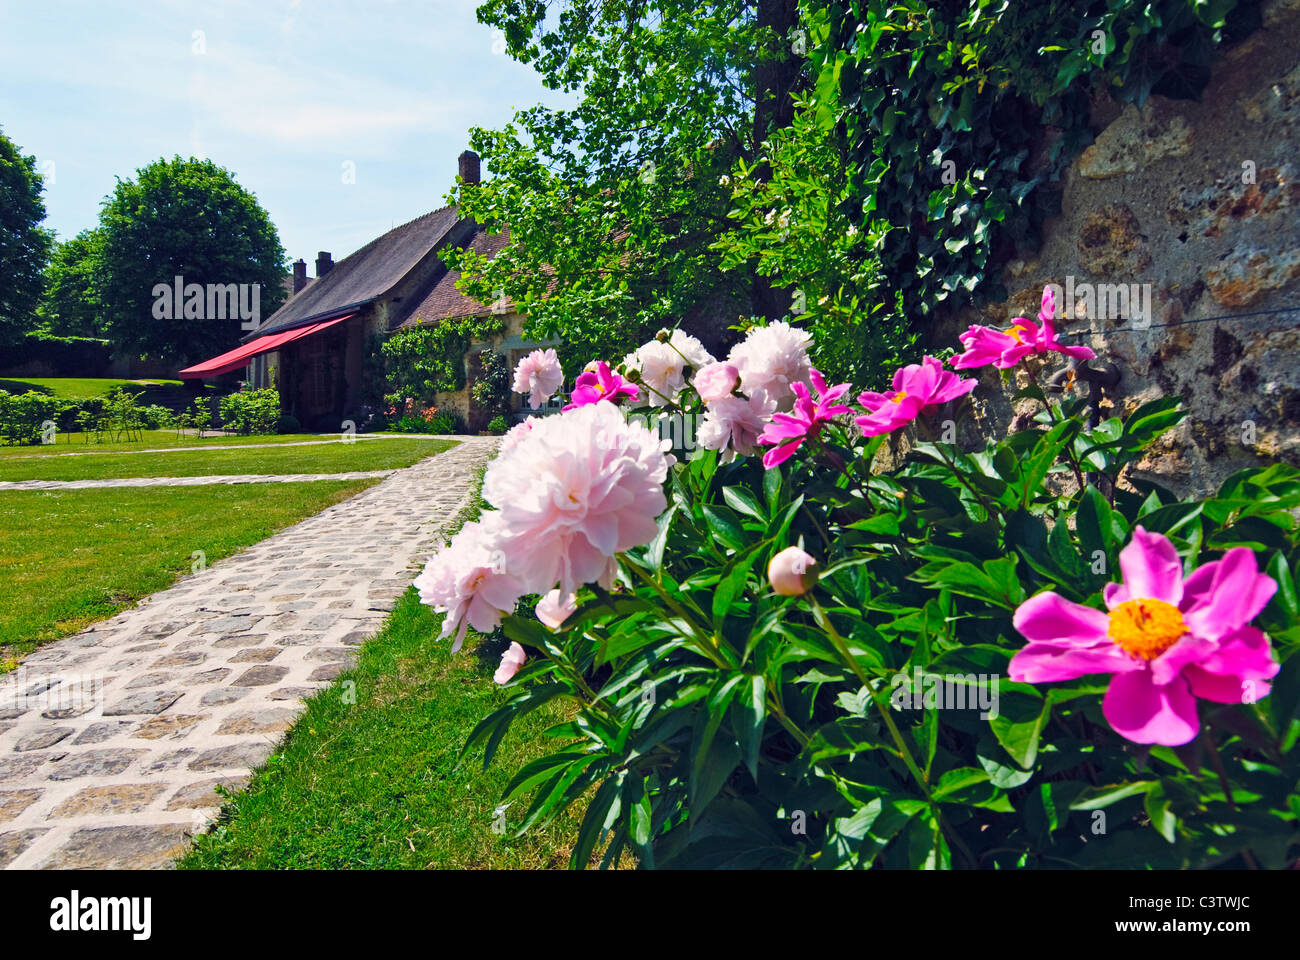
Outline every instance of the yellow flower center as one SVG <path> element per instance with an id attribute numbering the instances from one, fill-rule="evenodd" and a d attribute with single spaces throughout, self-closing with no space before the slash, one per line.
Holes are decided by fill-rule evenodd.
<path id="1" fill-rule="evenodd" d="M 1150 660 L 1161 655 L 1188 631 L 1180 612 L 1175 606 L 1157 599 L 1143 598 L 1123 602 L 1109 614 L 1108 636 L 1132 657 Z"/>
<path id="2" fill-rule="evenodd" d="M 909 395 L 904 391 L 899 391 L 891 398 L 893 403 L 900 404 Z"/>
<path id="3" fill-rule="evenodd" d="M 1023 328 L 1019 325 L 1014 325 L 1004 330 L 1004 333 L 1014 338 L 1017 343 L 1024 343 L 1021 334 Z"/>

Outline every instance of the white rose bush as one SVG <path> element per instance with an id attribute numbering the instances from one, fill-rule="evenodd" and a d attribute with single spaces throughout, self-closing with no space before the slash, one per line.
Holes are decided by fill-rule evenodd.
<path id="1" fill-rule="evenodd" d="M 574 804 L 582 818 L 570 865 L 611 864 L 630 854 L 641 867 L 934 868 L 1293 866 L 1300 855 L 1300 633 L 1295 571 L 1300 561 L 1300 471 L 1278 464 L 1238 472 L 1210 499 L 1183 499 L 1128 472 L 1151 443 L 1183 419 L 1176 400 L 1163 398 L 1090 426 L 1085 400 L 1025 390 L 1043 409 L 1029 428 L 975 445 L 936 441 L 963 413 L 974 367 L 1023 368 L 1037 378 L 1054 354 L 1085 361 L 1091 351 L 1057 342 L 1050 295 L 1036 322 L 1019 317 L 1006 332 L 972 327 L 949 364 L 929 356 L 894 373 L 883 393 L 827 383 L 809 360 L 809 334 L 785 322 L 754 329 L 722 359 L 680 331 L 665 331 L 614 365 L 594 360 L 578 378 L 563 413 L 526 419 L 507 435 L 483 482 L 487 510 L 433 557 L 417 582 L 422 600 L 444 614 L 442 633 L 457 649 L 469 630 L 501 636 L 505 651 L 495 677 L 510 697 L 476 727 L 464 750 L 489 762 L 516 718 L 560 697 L 574 705 L 548 733 L 554 747 L 515 773 L 504 794 L 509 826 L 521 834 Z M 551 356 L 522 360 L 515 384 L 536 410 L 561 381 Z M 700 423 L 694 445 L 675 445 L 658 425 L 687 416 Z M 902 431 L 912 444 L 902 464 L 878 469 L 881 445 Z"/>

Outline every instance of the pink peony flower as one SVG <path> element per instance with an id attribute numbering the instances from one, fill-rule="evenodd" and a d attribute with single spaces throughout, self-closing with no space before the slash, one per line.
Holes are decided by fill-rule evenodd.
<path id="1" fill-rule="evenodd" d="M 938 405 L 969 393 L 978 383 L 973 379 L 962 379 L 949 371 L 944 370 L 939 360 L 927 355 L 921 364 L 912 364 L 897 370 L 892 381 L 893 391 L 887 394 L 865 392 L 859 395 L 859 402 L 868 412 L 867 416 L 855 418 L 865 436 L 875 436 L 898 429 L 922 414 L 932 412 Z"/>
<path id="2" fill-rule="evenodd" d="M 542 594 L 559 585 L 565 595 L 610 573 L 613 555 L 651 541 L 657 532 L 656 518 L 667 506 L 663 485 L 674 458 L 663 451 L 663 440 L 642 425 L 626 423 L 622 413 L 610 403 L 593 403 L 560 415 L 540 419 L 519 443 L 492 461 L 484 478 L 483 497 L 496 508 L 505 532 L 498 546 L 506 557 L 509 571 L 520 578 L 528 592 Z"/>
<path id="3" fill-rule="evenodd" d="M 530 407 L 536 411 L 563 383 L 563 374 L 556 351 L 551 348 L 535 350 L 520 360 L 514 373 L 513 392 L 523 394 L 528 393 Z"/>
<path id="4" fill-rule="evenodd" d="M 1035 683 L 1069 680 L 1089 674 L 1114 673 L 1103 701 L 1103 714 L 1114 729 L 1130 741 L 1176 746 L 1191 742 L 1199 731 L 1196 697 L 1220 703 L 1252 702 L 1270 691 L 1268 680 L 1278 672 L 1267 636 L 1248 624 L 1266 605 L 1278 586 L 1272 578 L 1258 572 L 1255 556 L 1248 548 L 1232 548 L 1219 560 L 1203 565 L 1185 579 L 1178 555 L 1168 539 L 1138 527 L 1119 557 L 1124 584 L 1109 583 L 1103 594 L 1108 613 L 1067 601 L 1053 592 L 1040 593 L 1019 606 L 1012 621 L 1029 642 L 1010 662 L 1012 680 Z"/>
<path id="5" fill-rule="evenodd" d="M 738 370 L 742 390 L 752 398 L 763 397 L 773 400 L 778 410 L 789 410 L 795 396 L 789 384 L 807 381 L 810 367 L 807 351 L 811 338 L 810 333 L 780 320 L 767 326 L 752 329 L 744 341 L 733 348 L 728 359 Z"/>
<path id="6" fill-rule="evenodd" d="M 499 452 L 504 452 L 514 447 L 533 429 L 533 425 L 538 422 L 541 418 L 530 416 L 523 421 L 517 424 L 503 435 L 499 448 Z"/>
<path id="7" fill-rule="evenodd" d="M 605 400 L 616 403 L 625 396 L 632 400 L 637 400 L 639 390 L 636 385 L 625 382 L 622 377 L 611 372 L 608 364 L 603 361 L 598 361 L 578 377 L 568 405 L 564 406 L 563 411 L 569 411 Z"/>
<path id="8" fill-rule="evenodd" d="M 967 350 L 952 360 L 953 367 L 957 369 L 977 368 L 992 364 L 999 369 L 1008 369 L 1029 353 L 1042 354 L 1052 350 L 1073 357 L 1090 360 L 1096 353 L 1086 346 L 1065 346 L 1057 339 L 1054 328 L 1055 302 L 1050 287 L 1044 287 L 1039 316 L 1041 326 L 1025 318 L 1016 318 L 1010 327 L 1003 331 L 973 324 L 959 339 Z"/>
<path id="9" fill-rule="evenodd" d="M 700 396 L 707 404 L 730 397 L 737 386 L 739 374 L 734 364 L 727 362 L 715 362 L 702 368 L 697 371 L 692 382 Z"/>
<path id="10" fill-rule="evenodd" d="M 820 398 L 814 402 L 807 387 L 800 382 L 791 385 L 796 397 L 793 415 L 777 413 L 757 441 L 762 444 L 780 444 L 763 455 L 764 468 L 771 469 L 784 462 L 794 453 L 805 440 L 818 434 L 824 424 L 838 415 L 851 412 L 851 407 L 834 403 L 851 388 L 848 382 L 828 389 L 822 374 L 815 369 L 810 369 L 810 379 Z"/>
<path id="11" fill-rule="evenodd" d="M 776 407 L 775 402 L 764 395 L 748 398 L 729 395 L 707 404 L 705 416 L 699 427 L 696 438 L 702 448 L 722 451 L 724 462 L 733 459 L 736 455 L 747 456 L 755 452 L 760 434 L 764 431 Z"/>
<path id="12" fill-rule="evenodd" d="M 775 593 L 782 596 L 797 596 L 805 594 L 813 588 L 818 580 L 817 563 L 813 557 L 797 547 L 791 546 L 774 556 L 768 566 L 768 579 Z"/>
<path id="13" fill-rule="evenodd" d="M 575 594 L 570 593 L 562 597 L 560 589 L 554 589 L 545 595 L 536 606 L 535 611 L 537 619 L 552 630 L 558 630 L 563 624 L 577 609 L 576 598 Z"/>
<path id="14" fill-rule="evenodd" d="M 507 650 L 503 652 L 500 664 L 493 677 L 494 682 L 498 684 L 506 684 L 512 679 L 527 659 L 523 648 L 516 642 L 512 642 Z"/>
<path id="15" fill-rule="evenodd" d="M 652 340 L 625 357 L 623 364 L 626 369 L 639 371 L 641 380 L 640 387 L 645 387 L 637 395 L 638 405 L 661 406 L 674 402 L 685 385 L 685 369 L 687 362 L 680 353 L 667 343 Z"/>
<path id="16" fill-rule="evenodd" d="M 450 542 L 435 554 L 414 582 L 422 602 L 445 614 L 440 635 L 442 639 L 456 631 L 452 652 L 460 650 L 469 626 L 481 633 L 489 633 L 499 625 L 503 613 L 513 610 L 518 600 L 526 591 L 517 577 L 508 573 L 505 557 L 501 549 L 501 528 L 495 515 L 487 514 L 482 521 L 466 523 Z"/>

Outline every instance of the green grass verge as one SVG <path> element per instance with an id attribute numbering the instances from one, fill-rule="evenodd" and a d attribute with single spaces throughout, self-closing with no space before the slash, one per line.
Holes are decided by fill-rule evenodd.
<path id="1" fill-rule="evenodd" d="M 321 474 L 401 468 L 454 446 L 452 441 L 396 438 L 370 441 L 337 442 L 307 446 L 285 446 L 281 444 L 248 445 L 240 449 L 184 448 L 189 451 L 114 453 L 92 456 L 63 456 L 35 455 L 27 458 L 11 456 L 0 458 L 0 481 L 39 480 L 66 480 L 261 474 Z"/>
<path id="2" fill-rule="evenodd" d="M 377 480 L 188 487 L 46 491 L 0 491 L 0 673 L 40 643 L 73 633 L 93 622 L 111 616 L 148 594 L 161 590 L 191 569 L 193 551 L 202 550 L 210 564 L 357 493 Z"/>
<path id="3" fill-rule="evenodd" d="M 147 380 L 141 381 L 109 378 L 0 378 L 0 388 L 11 393 L 21 393 L 33 389 L 61 399 L 90 398 L 107 395 L 113 388 L 122 387 L 133 393 L 143 392 L 140 402 L 147 405 L 151 394 L 156 391 L 180 388 L 184 382 L 179 380 Z"/>
<path id="4" fill-rule="evenodd" d="M 506 642 L 471 637 L 459 653 L 450 654 L 450 640 L 437 640 L 440 617 L 419 603 L 414 588 L 402 597 L 382 632 L 364 645 L 357 667 L 313 697 L 283 744 L 253 777 L 246 789 L 230 798 L 211 832 L 199 835 L 177 866 L 193 869 L 529 869 L 565 867 L 584 811 L 578 808 L 519 838 L 512 836 L 528 804 L 508 808 L 501 834 L 492 829 L 499 798 L 514 772 L 543 753 L 542 731 L 566 718 L 561 705 L 555 701 L 517 721 L 485 771 L 480 752 L 456 766 L 458 753 L 475 725 L 510 695 L 491 680 Z"/>
<path id="5" fill-rule="evenodd" d="M 296 442 L 340 440 L 340 434 L 301 434 L 206 436 L 201 438 L 191 435 L 178 437 L 174 430 L 142 430 L 141 440 L 94 442 L 91 434 L 72 432 L 58 433 L 54 444 L 0 446 L 0 458 L 28 459 L 33 457 L 78 454 L 98 454 L 118 452 L 138 452 L 157 449 L 178 450 L 202 450 L 207 448 L 237 445 L 271 445 Z"/>

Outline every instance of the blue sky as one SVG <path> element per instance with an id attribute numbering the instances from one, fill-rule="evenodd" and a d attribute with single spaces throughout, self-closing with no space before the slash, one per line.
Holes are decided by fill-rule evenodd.
<path id="1" fill-rule="evenodd" d="M 456 157 L 468 145 L 469 126 L 501 127 L 520 109 L 542 102 L 558 107 L 567 99 L 544 88 L 533 71 L 500 53 L 501 40 L 475 19 L 476 0 L 116 0 L 0 0 L 0 126 L 25 154 L 35 155 L 47 177 L 47 222 L 63 240 L 96 223 L 101 202 L 119 177 L 130 178 L 138 168 L 165 155 L 203 156 L 230 170 L 269 212 L 290 258 L 313 262 L 318 250 L 329 250 L 338 260 L 390 228 L 442 205 L 456 174 Z M 345 183 L 345 164 L 353 164 L 355 183 Z"/>

